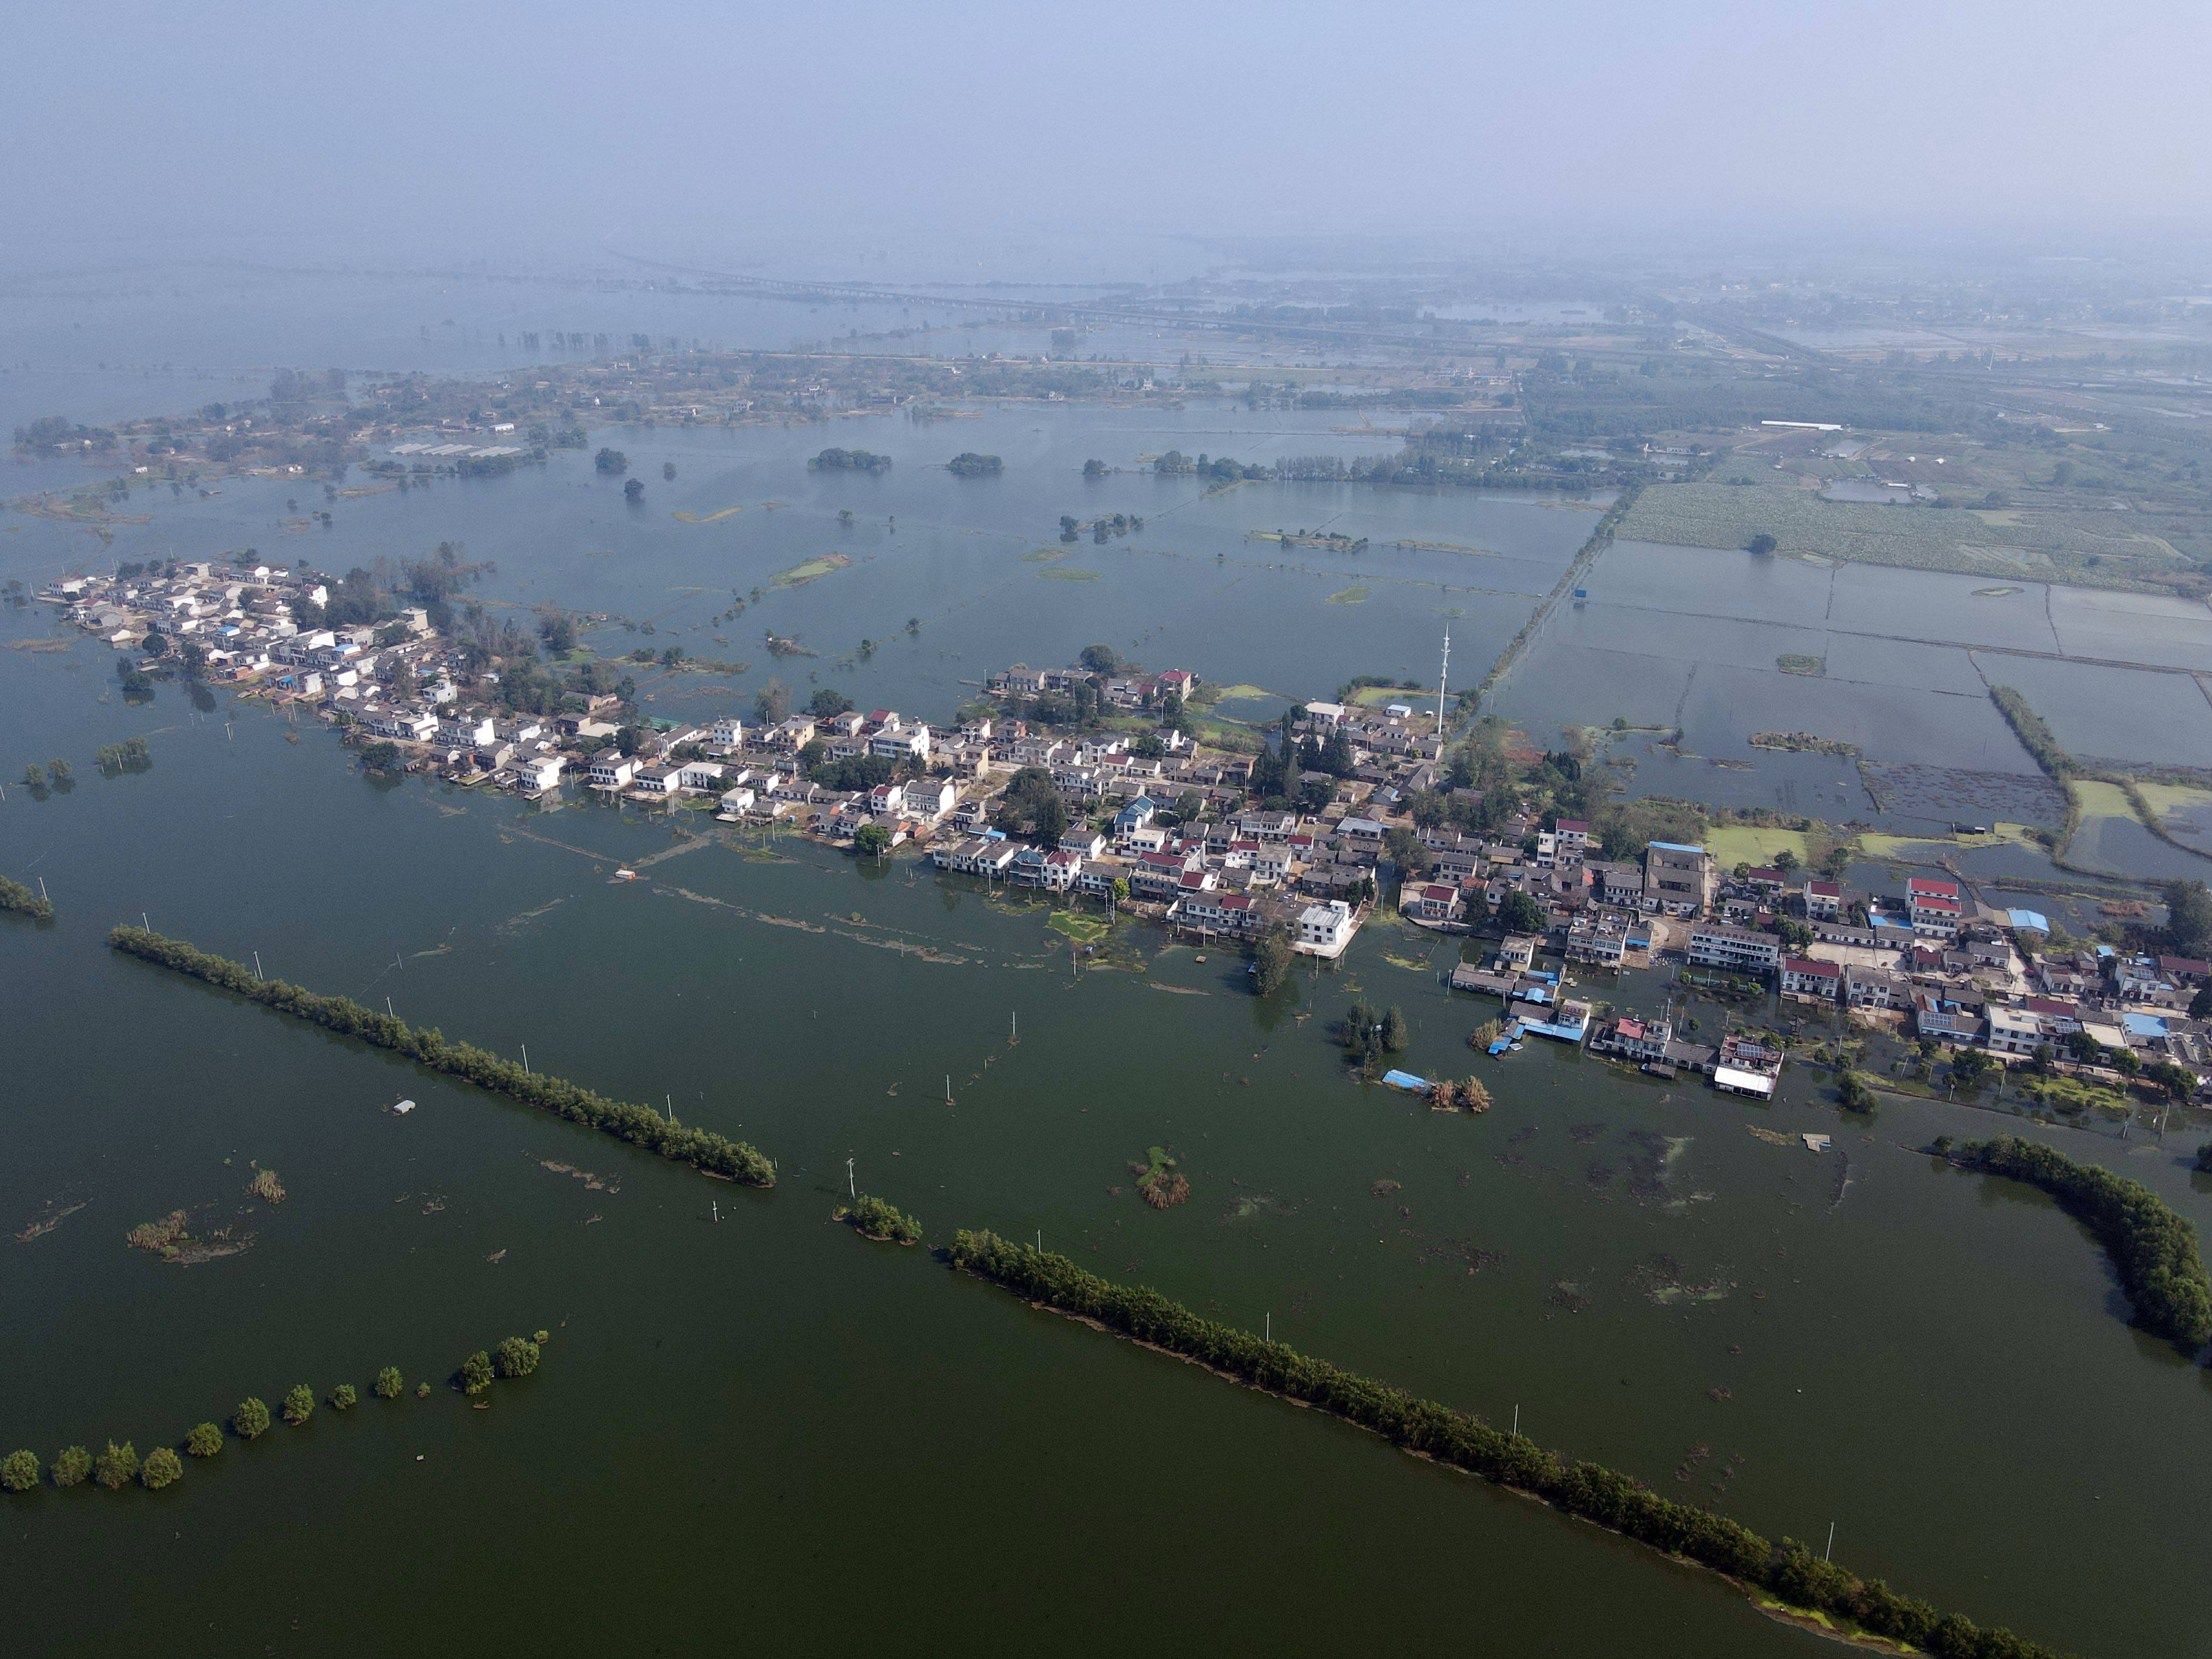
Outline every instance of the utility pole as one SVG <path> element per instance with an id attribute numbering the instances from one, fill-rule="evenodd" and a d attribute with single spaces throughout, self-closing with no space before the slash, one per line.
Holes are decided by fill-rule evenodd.
<path id="1" fill-rule="evenodd" d="M 1826 1547 L 1824 1551 L 1824 1562 L 1832 1559 L 1832 1549 L 1836 1524 L 1832 1519 Z"/>
<path id="2" fill-rule="evenodd" d="M 1438 758 L 1441 759 L 1444 729 L 1445 689 L 1448 674 L 1449 647 L 1449 623 L 1444 629 L 1442 662 L 1440 672 L 1436 733 L 1438 747 Z"/>
<path id="3" fill-rule="evenodd" d="M 264 977 L 257 950 L 253 953 L 257 981 L 261 981 Z"/>
<path id="4" fill-rule="evenodd" d="M 1514 1407 L 1513 1425 L 1511 1431 L 1514 1437 L 1518 1437 L 1518 1427 L 1519 1407 L 1516 1402 Z"/>
<path id="5" fill-rule="evenodd" d="M 530 1073 L 530 1067 L 527 1054 L 526 1042 L 521 1045 L 522 1059 L 526 1075 Z"/>
<path id="6" fill-rule="evenodd" d="M 848 1195 L 856 1199 L 857 1192 L 854 1171 L 855 1159 L 849 1156 L 848 1159 Z"/>

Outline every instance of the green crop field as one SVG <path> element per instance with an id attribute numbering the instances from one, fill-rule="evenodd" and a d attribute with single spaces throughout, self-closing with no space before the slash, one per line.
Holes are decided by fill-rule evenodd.
<path id="1" fill-rule="evenodd" d="M 2168 592 L 2148 578 L 2185 568 L 2163 541 L 2072 514 L 2019 514 L 2023 522 L 1994 526 L 1968 509 L 1826 501 L 1811 491 L 1794 488 L 1694 483 L 1644 489 L 1618 530 L 1620 539 L 1738 549 L 1761 533 L 1776 538 L 1778 556 L 1807 555 L 1903 568 L 2045 580 L 2109 588 Z"/>

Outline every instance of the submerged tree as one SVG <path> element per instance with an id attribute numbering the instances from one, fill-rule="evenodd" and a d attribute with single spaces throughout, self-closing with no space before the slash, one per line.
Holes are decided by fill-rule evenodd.
<path id="1" fill-rule="evenodd" d="M 471 1395 L 478 1395 L 488 1389 L 495 1377 L 489 1353 L 483 1351 L 478 1351 L 465 1358 L 459 1370 L 459 1379 L 464 1392 Z"/>
<path id="2" fill-rule="evenodd" d="M 182 1477 L 183 1470 L 182 1462 L 172 1448 L 163 1446 L 155 1448 L 146 1455 L 139 1477 L 146 1487 L 157 1490 L 173 1483 Z"/>
<path id="3" fill-rule="evenodd" d="M 249 1397 L 240 1402 L 234 1413 L 232 1422 L 234 1430 L 240 1438 L 250 1441 L 266 1432 L 271 1425 L 271 1416 L 268 1406 L 257 1397 Z"/>
<path id="4" fill-rule="evenodd" d="M 538 1343 L 519 1336 L 511 1336 L 501 1340 L 495 1349 L 493 1364 L 497 1375 L 504 1378 L 517 1378 L 531 1375 L 538 1367 L 541 1356 Z"/>
<path id="5" fill-rule="evenodd" d="M 92 1455 L 82 1445 L 72 1445 L 64 1448 L 57 1455 L 51 1467 L 52 1478 L 58 1487 L 68 1488 L 82 1484 L 90 1473 L 93 1466 Z"/>
<path id="6" fill-rule="evenodd" d="M 304 1424 L 313 1416 L 316 1403 L 314 1392 L 310 1385 L 303 1382 L 295 1385 L 286 1394 L 283 1406 L 283 1413 L 287 1422 L 295 1427 Z"/>
<path id="7" fill-rule="evenodd" d="M 111 1490 L 117 1490 L 128 1484 L 137 1476 L 142 1464 L 131 1442 L 116 1443 L 111 1438 L 94 1462 L 94 1477 L 100 1485 Z"/>
<path id="8" fill-rule="evenodd" d="M 204 1459 L 218 1455 L 223 1446 L 221 1429 L 213 1422 L 203 1421 L 188 1431 L 185 1443 L 185 1451 L 193 1457 Z"/>
<path id="9" fill-rule="evenodd" d="M 40 1471 L 40 1462 L 35 1454 L 27 1449 L 18 1449 L 0 1459 L 0 1489 L 13 1492 L 31 1490 L 39 1484 Z"/>
<path id="10" fill-rule="evenodd" d="M 1270 995 L 1289 980 L 1295 961 L 1286 927 L 1278 924 L 1261 939 L 1255 953 L 1254 983 L 1256 993 L 1262 997 Z"/>
<path id="11" fill-rule="evenodd" d="M 398 1367 L 387 1366 L 379 1370 L 374 1383 L 374 1389 L 378 1397 L 387 1401 L 398 1398 L 404 1386 L 404 1379 Z"/>

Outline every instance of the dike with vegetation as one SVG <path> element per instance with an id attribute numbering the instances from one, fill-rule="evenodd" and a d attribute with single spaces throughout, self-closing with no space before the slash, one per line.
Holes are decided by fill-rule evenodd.
<path id="1" fill-rule="evenodd" d="M 2111 1258 L 2141 1328 L 2191 1351 L 2212 1340 L 2212 1289 L 2193 1225 L 2142 1183 L 2097 1166 L 2078 1163 L 2051 1147 L 2016 1137 L 2000 1136 L 1985 1142 L 1953 1143 L 1945 1136 L 1932 1149 L 1960 1168 L 1998 1175 L 2027 1183 L 2050 1194 L 2068 1214 L 2088 1226 Z"/>
<path id="2" fill-rule="evenodd" d="M 1990 696 L 2021 743 L 2045 775 L 2063 791 L 2068 805 L 2064 820 L 2058 829 L 2049 833 L 2052 863 L 2057 867 L 2085 874 L 2108 875 L 2114 873 L 2071 863 L 2065 857 L 2084 816 L 2077 780 L 2111 783 L 2121 790 L 2135 818 L 2155 838 L 2195 857 L 2212 859 L 2204 849 L 2176 837 L 2142 793 L 2137 780 L 2125 772 L 2088 768 L 2060 745 L 2048 724 L 2014 687 L 1991 686 Z"/>
<path id="3" fill-rule="evenodd" d="M 401 1054 L 437 1071 L 611 1135 L 714 1176 L 757 1187 L 773 1187 L 775 1177 L 771 1161 L 751 1146 L 707 1130 L 682 1127 L 647 1106 L 613 1100 L 559 1077 L 536 1073 L 475 1046 L 447 1041 L 435 1028 L 416 1029 L 389 1015 L 380 1015 L 348 998 L 324 996 L 278 980 L 258 980 L 251 968 L 149 931 L 118 926 L 107 936 L 111 948 L 198 979 L 258 1003 Z"/>
<path id="4" fill-rule="evenodd" d="M 23 914 L 40 921 L 51 921 L 55 914 L 50 902 L 27 887 L 6 878 L 0 878 L 0 910 Z"/>
<path id="5" fill-rule="evenodd" d="M 924 1235 L 921 1224 L 886 1200 L 869 1194 L 860 1194 L 849 1207 L 840 1206 L 834 1213 L 832 1218 L 845 1221 L 863 1237 L 875 1241 L 911 1245 L 921 1243 Z"/>
<path id="6" fill-rule="evenodd" d="M 1561 1510 L 1765 1591 L 1791 1609 L 1821 1614 L 1861 1632 L 1950 1659 L 2054 1659 L 2054 1651 L 2002 1629 L 1984 1629 L 1826 1561 L 1804 1545 L 1785 1538 L 1778 1547 L 1729 1518 L 1661 1496 L 1630 1476 L 1588 1462 L 1569 1462 L 1527 1437 L 1501 1431 L 1478 1419 L 1199 1316 L 1148 1288 L 1122 1286 L 1086 1272 L 1069 1259 L 980 1231 L 963 1231 L 946 1254 L 951 1264 L 1045 1307 L 1204 1366 L 1224 1376 L 1328 1412 L 1382 1436 L 1401 1448 L 1542 1500 Z"/>

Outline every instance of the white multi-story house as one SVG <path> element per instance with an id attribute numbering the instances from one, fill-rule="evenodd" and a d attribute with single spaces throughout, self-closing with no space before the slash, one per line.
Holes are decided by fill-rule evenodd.
<path id="1" fill-rule="evenodd" d="M 1332 900 L 1306 907 L 1299 915 L 1294 948 L 1304 952 L 1331 959 L 1341 953 L 1357 929 L 1350 906 L 1344 900 Z"/>
<path id="2" fill-rule="evenodd" d="M 1774 936 L 1717 922 L 1698 923 L 1692 928 L 1686 955 L 1692 963 L 1733 971 L 1764 974 L 1776 970 L 1780 962 L 1779 940 Z"/>
<path id="3" fill-rule="evenodd" d="M 613 791 L 629 787 L 637 775 L 637 763 L 634 757 L 623 756 L 612 748 L 602 749 L 593 758 L 587 774 L 588 787 L 599 790 Z"/>

